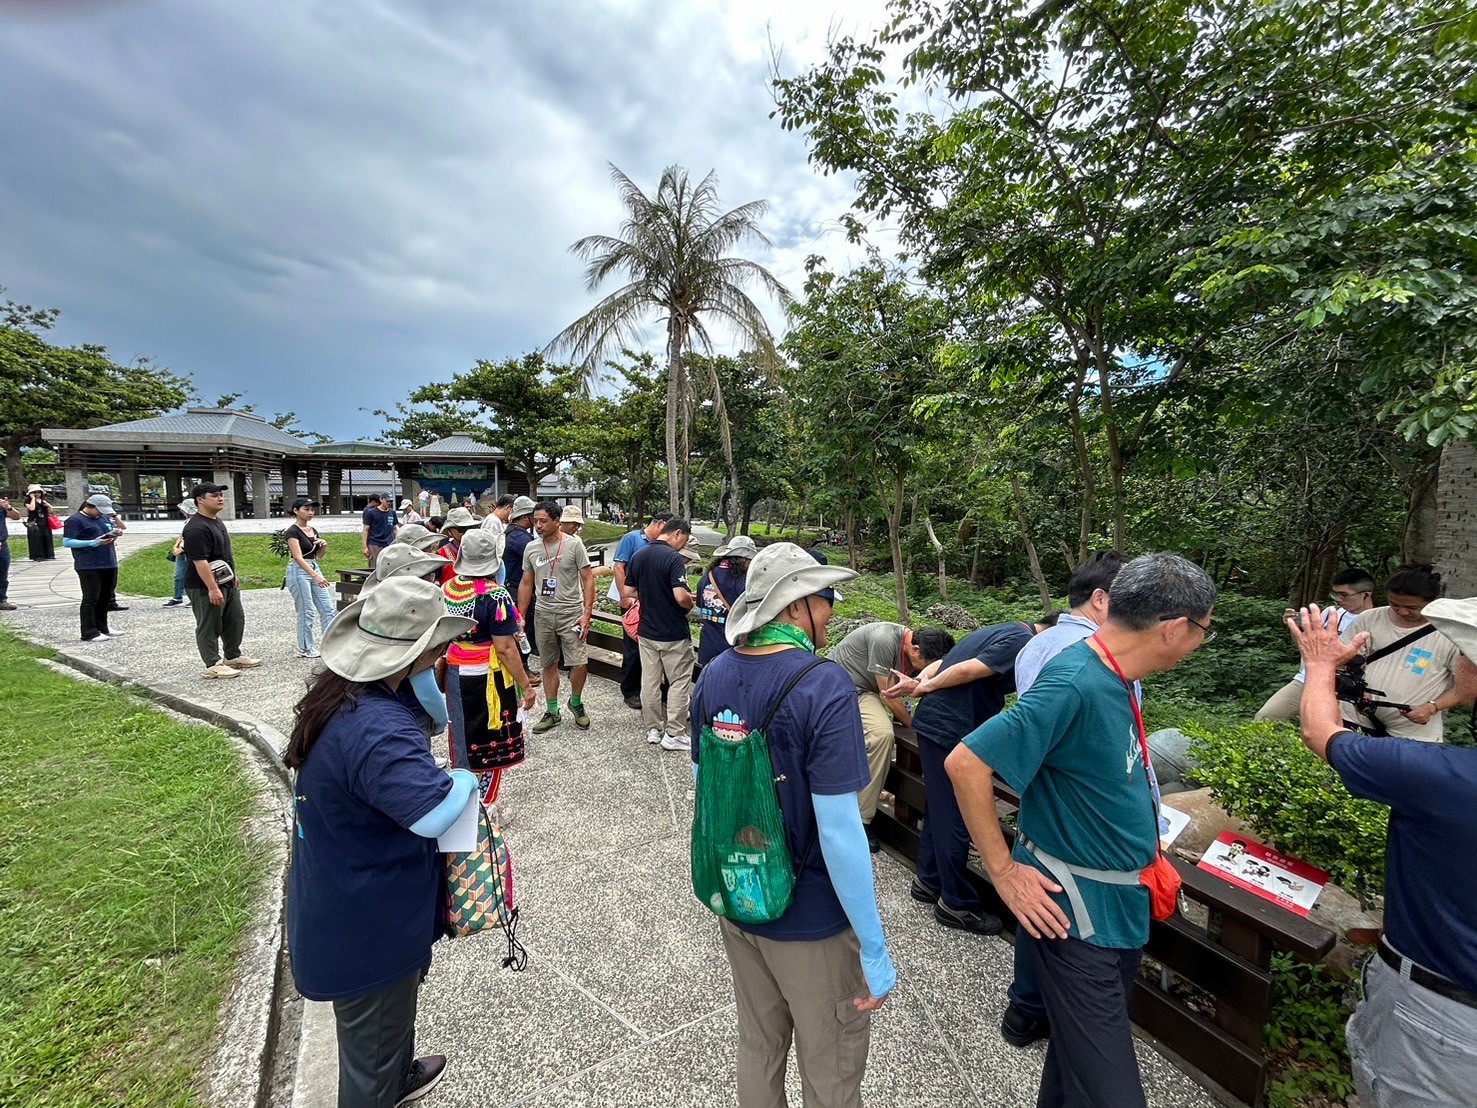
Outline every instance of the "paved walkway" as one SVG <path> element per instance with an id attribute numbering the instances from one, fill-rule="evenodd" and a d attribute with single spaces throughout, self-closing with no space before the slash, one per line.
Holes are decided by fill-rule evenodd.
<path id="1" fill-rule="evenodd" d="M 714 920 L 690 894 L 686 849 L 693 794 L 688 760 L 646 745 L 637 714 L 624 707 L 613 684 L 593 678 L 586 696 L 595 726 L 583 733 L 568 720 L 545 736 L 531 736 L 529 762 L 508 774 L 504 786 L 529 965 L 520 975 L 500 969 L 503 939 L 497 932 L 441 944 L 421 995 L 418 1046 L 450 1057 L 448 1076 L 423 1103 L 428 1108 L 603 1105 L 711 1108 L 734 1103 L 735 1020 L 730 983 Z M 874 861 L 881 912 L 899 975 L 899 989 L 875 1019 L 864 1099 L 878 1107 L 1034 1105 L 1043 1047 L 1014 1051 L 997 1034 L 1012 963 L 1007 942 L 948 932 L 906 894 L 910 871 L 884 853 Z M 162 610 L 155 599 L 135 599 L 117 621 L 128 637 L 94 645 L 78 643 L 75 613 L 64 607 L 70 561 L 64 553 L 53 566 L 16 562 L 18 610 L 3 620 L 37 641 L 92 654 L 153 684 L 168 684 L 204 703 L 249 712 L 285 731 L 313 664 L 293 658 L 293 610 L 288 594 L 277 589 L 246 592 L 247 651 L 266 663 L 234 681 L 200 681 L 188 609 Z M 297 1084 L 290 1108 L 332 1108 L 336 1078 L 331 1012 L 311 1003 L 306 1010 Z M 1147 1044 L 1138 1046 L 1151 1105 L 1206 1108 L 1215 1103 L 1205 1091 Z M 146 541 L 141 523 L 125 539 L 124 554 Z M 799 1085 L 791 1064 L 791 1102 L 800 1105 Z"/>

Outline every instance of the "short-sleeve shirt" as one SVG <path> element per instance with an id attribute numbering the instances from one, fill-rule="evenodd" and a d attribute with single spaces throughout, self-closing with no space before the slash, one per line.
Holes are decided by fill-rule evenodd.
<path id="1" fill-rule="evenodd" d="M 637 552 L 626 570 L 627 586 L 636 589 L 640 603 L 639 638 L 656 642 L 679 642 L 690 637 L 687 613 L 676 601 L 673 590 L 677 588 L 689 589 L 686 573 L 686 563 L 679 553 L 664 542 L 653 542 Z"/>
<path id="2" fill-rule="evenodd" d="M 779 941 L 810 941 L 834 936 L 850 926 L 833 886 L 817 838 L 812 795 L 843 795 L 860 791 L 870 780 L 855 690 L 843 669 L 825 660 L 801 678 L 772 719 L 767 734 L 788 847 L 798 870 L 793 903 L 779 919 L 765 924 L 737 924 L 748 932 Z M 692 759 L 699 763 L 701 728 L 712 725 L 716 731 L 745 732 L 760 725 L 794 674 L 815 660 L 808 652 L 793 648 L 767 655 L 746 655 L 730 649 L 704 669 L 692 693 Z"/>
<path id="3" fill-rule="evenodd" d="M 197 560 L 211 561 L 224 560 L 234 568 L 234 560 L 229 533 L 224 523 L 218 519 L 209 519 L 198 512 L 186 522 L 182 531 L 184 554 L 187 560 L 184 584 L 185 588 L 207 589 L 208 585 L 201 578 L 194 565 Z"/>
<path id="4" fill-rule="evenodd" d="M 505 568 L 505 584 L 512 595 L 516 598 L 523 573 L 523 560 L 525 551 L 531 540 L 530 532 L 521 527 L 510 525 L 506 533 L 503 560 Z"/>
<path id="5" fill-rule="evenodd" d="M 888 677 L 890 669 L 903 669 L 902 646 L 908 629 L 900 624 L 888 622 L 874 622 L 858 627 L 848 634 L 827 655 L 845 670 L 859 692 L 878 692 L 880 679 Z"/>
<path id="6" fill-rule="evenodd" d="M 1416 706 L 1436 699 L 1452 688 L 1454 680 L 1453 672 L 1459 652 L 1450 639 L 1434 631 L 1394 653 L 1367 664 L 1365 674 L 1369 686 L 1383 691 L 1379 699 Z M 1388 607 L 1378 607 L 1362 613 L 1340 636 L 1346 643 L 1361 631 L 1369 631 L 1371 636 L 1364 652 L 1368 655 L 1411 634 L 1417 629 L 1395 625 Z M 1442 741 L 1444 728 L 1444 713 L 1436 713 L 1427 724 L 1417 724 L 1394 709 L 1375 709 L 1375 714 L 1391 735 L 1434 742 Z M 1367 722 L 1349 703 L 1342 703 L 1343 718 L 1350 723 Z"/>
<path id="7" fill-rule="evenodd" d="M 994 676 L 924 694 L 913 715 L 914 727 L 918 735 L 939 745 L 950 746 L 1003 708 L 1005 696 L 1014 690 L 1013 671 L 1016 656 L 1035 631 L 1032 626 L 1018 621 L 984 627 L 964 637 L 942 660 L 938 673 L 964 661 L 977 660 L 993 670 Z"/>
<path id="8" fill-rule="evenodd" d="M 304 762 L 297 778 L 288 895 L 288 934 L 294 979 L 301 994 L 313 1000 L 347 999 L 373 992 L 428 966 L 437 932 L 444 877 L 436 842 L 407 830 L 444 800 L 451 788 L 450 777 L 436 766 L 415 714 L 381 684 L 368 688 L 354 704 L 344 706 L 327 722 Z"/>
<path id="9" fill-rule="evenodd" d="M 320 553 L 319 543 L 325 541 L 318 537 L 311 536 L 301 528 L 298 524 L 294 523 L 286 528 L 284 534 L 284 540 L 297 539 L 303 558 L 309 561 L 315 561 Z"/>
<path id="10" fill-rule="evenodd" d="M 1397 951 L 1473 993 L 1477 993 L 1477 867 L 1460 860 L 1477 840 L 1477 750 L 1362 736 L 1345 732 L 1333 737 L 1327 748 L 1328 760 L 1352 795 L 1391 806 L 1386 859 L 1384 923 L 1389 942 Z"/>
<path id="11" fill-rule="evenodd" d="M 626 532 L 619 541 L 612 561 L 612 565 L 625 563 L 629 573 L 629 565 L 636 553 L 645 547 L 648 541 L 642 529 Z M 606 595 L 612 602 L 619 603 L 620 597 L 616 583 L 613 578 Z"/>
<path id="12" fill-rule="evenodd" d="M 726 637 L 726 621 L 730 607 L 742 594 L 746 586 L 746 578 L 730 568 L 725 559 L 699 579 L 693 612 L 700 621 L 699 664 L 706 665 L 730 647 Z"/>
<path id="13" fill-rule="evenodd" d="M 86 515 L 79 511 L 68 517 L 63 526 L 63 537 L 83 541 L 100 539 L 111 533 L 112 529 L 102 517 L 94 518 Z M 97 547 L 71 547 L 74 569 L 81 571 L 115 569 L 117 565 L 116 549 L 113 544 Z"/>
<path id="14" fill-rule="evenodd" d="M 363 513 L 363 524 L 369 528 L 367 545 L 384 547 L 391 544 L 395 537 L 396 518 L 393 511 L 388 512 L 374 507 L 367 507 Z"/>
<path id="15" fill-rule="evenodd" d="M 577 619 L 583 613 L 583 596 L 580 579 L 582 570 L 591 565 L 585 546 L 579 537 L 561 534 L 557 540 L 547 544 L 540 538 L 532 538 L 525 548 L 523 570 L 533 576 L 533 591 L 539 612 L 557 619 L 562 624 Z"/>
<path id="16" fill-rule="evenodd" d="M 457 666 L 467 673 L 486 672 L 490 664 L 493 637 L 515 637 L 519 629 L 514 601 L 506 588 L 489 578 L 472 578 L 455 575 L 443 585 L 443 595 L 448 614 L 473 619 L 477 625 L 462 638 L 450 643 L 447 654 L 448 664 Z"/>
<path id="17" fill-rule="evenodd" d="M 1158 848 L 1157 817 L 1129 695 L 1119 677 L 1082 641 L 1068 646 L 1045 666 L 1028 693 L 1007 710 L 964 737 L 964 744 L 1022 796 L 1017 829 L 1049 854 L 1081 867 L 1136 873 L 1154 861 Z M 1148 940 L 1149 891 L 1141 885 L 1113 885 L 1078 877 L 1077 883 L 1096 932 L 1085 941 L 1097 946 L 1125 949 L 1140 947 Z M 1082 937 L 1066 894 L 1052 895 L 1071 921 L 1070 935 Z M 1012 858 L 1047 872 L 1017 839 Z"/>

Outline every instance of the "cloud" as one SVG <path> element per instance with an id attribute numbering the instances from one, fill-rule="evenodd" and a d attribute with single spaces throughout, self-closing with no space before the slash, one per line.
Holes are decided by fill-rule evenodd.
<path id="1" fill-rule="evenodd" d="M 132 0 L 42 7 L 0 21 L 0 152 L 0 280 L 13 298 L 63 309 L 59 341 L 105 343 L 120 360 L 145 355 L 194 377 L 204 398 L 242 389 L 260 410 L 297 410 L 305 425 L 345 438 L 374 432 L 359 407 L 380 407 L 474 362 L 534 350 L 594 302 L 568 246 L 583 234 L 616 231 L 621 211 L 607 176 L 612 162 L 650 190 L 666 164 L 684 164 L 696 177 L 715 169 L 726 205 L 767 198 L 772 249 L 748 252 L 798 292 L 807 254 L 850 255 L 835 221 L 852 200 L 849 180 L 820 177 L 807 166 L 803 137 L 778 128 L 767 85 L 773 44 L 791 73 L 821 56 L 829 29 L 866 31 L 884 5 L 798 0 L 549 2 L 483 5 L 437 0 L 252 0 Z"/>

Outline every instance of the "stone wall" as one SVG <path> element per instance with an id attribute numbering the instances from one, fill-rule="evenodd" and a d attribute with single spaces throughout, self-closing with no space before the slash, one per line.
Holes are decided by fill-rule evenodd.
<path id="1" fill-rule="evenodd" d="M 1437 516 L 1436 525 L 1437 569 L 1443 574 L 1447 597 L 1477 597 L 1477 449 L 1471 440 L 1452 440 L 1443 450 L 1437 494 Z"/>

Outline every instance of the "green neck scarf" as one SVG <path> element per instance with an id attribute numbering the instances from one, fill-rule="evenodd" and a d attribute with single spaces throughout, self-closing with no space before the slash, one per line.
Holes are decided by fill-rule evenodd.
<path id="1" fill-rule="evenodd" d="M 813 654 L 816 648 L 807 634 L 797 627 L 776 621 L 767 624 L 747 634 L 745 644 L 749 647 L 761 647 L 781 644 L 796 647 Z"/>

